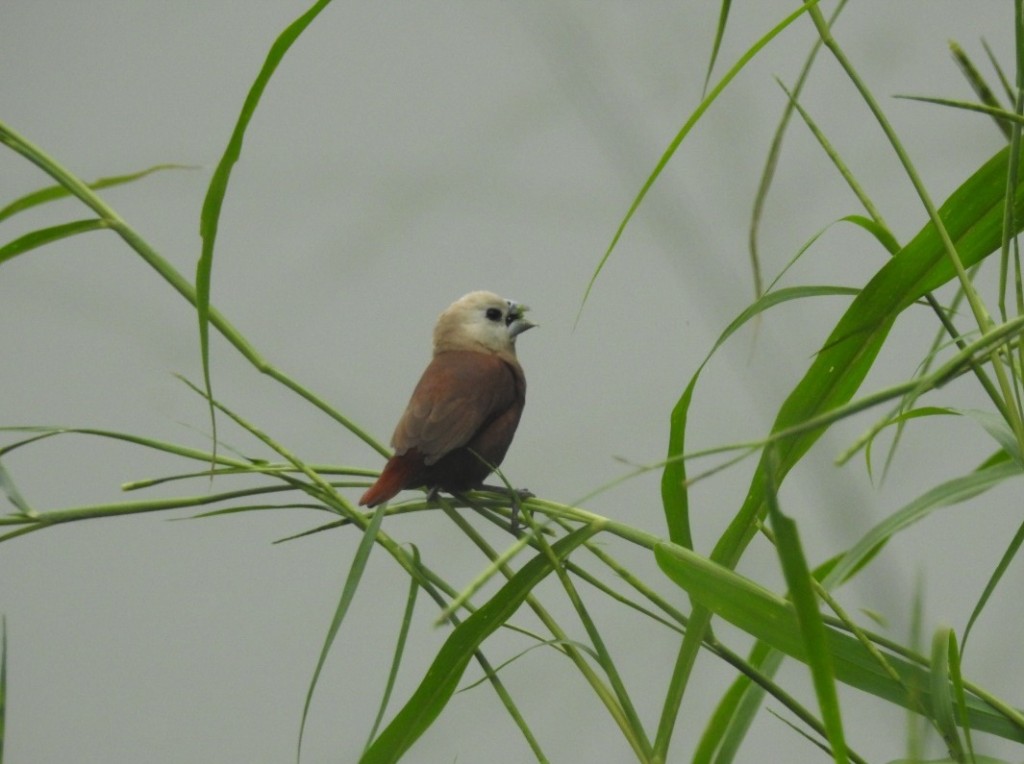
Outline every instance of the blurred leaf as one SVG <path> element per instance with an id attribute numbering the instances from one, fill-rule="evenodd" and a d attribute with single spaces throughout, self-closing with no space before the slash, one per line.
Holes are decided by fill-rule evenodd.
<path id="1" fill-rule="evenodd" d="M 951 54 L 970 85 L 983 104 L 996 108 L 1002 108 L 997 98 L 971 60 L 957 42 L 950 40 L 949 45 Z M 1011 139 L 1011 126 L 1004 120 L 996 118 L 995 123 L 1007 141 Z"/>
<path id="2" fill-rule="evenodd" d="M 397 762 L 424 732 L 428 729 L 444 708 L 454 692 L 468 663 L 486 638 L 509 619 L 533 590 L 551 571 L 552 559 L 546 552 L 541 552 L 524 565 L 495 595 L 454 629 L 444 643 L 418 687 L 404 706 L 360 759 L 362 764 L 380 764 Z M 550 546 L 556 560 L 562 560 L 599 530 L 598 526 L 583 526 Z"/>
<path id="3" fill-rule="evenodd" d="M 9 473 L 1 461 L 0 464 L 0 490 L 7 498 L 10 503 L 23 515 L 31 517 L 34 513 L 31 507 L 21 494 Z"/>

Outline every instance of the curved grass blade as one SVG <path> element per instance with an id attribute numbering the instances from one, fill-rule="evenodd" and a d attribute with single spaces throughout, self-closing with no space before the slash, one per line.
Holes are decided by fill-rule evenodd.
<path id="1" fill-rule="evenodd" d="M 302 714 L 298 739 L 296 760 L 300 761 L 304 729 L 315 688 L 331 647 L 359 585 L 386 510 L 382 504 L 376 510 L 361 538 L 360 543 L 352 560 L 339 602 L 331 623 L 307 692 Z"/>
<path id="2" fill-rule="evenodd" d="M 420 684 L 404 706 L 363 755 L 360 764 L 381 764 L 397 762 L 439 715 L 453 694 L 469 661 L 485 639 L 511 617 L 531 592 L 551 571 L 552 560 L 547 553 L 542 552 L 530 560 L 489 600 L 452 631 L 435 658 Z M 600 524 L 592 524 L 580 528 L 551 545 L 551 550 L 557 560 L 561 560 L 600 530 Z"/>
<path id="3" fill-rule="evenodd" d="M 671 541 L 689 548 L 693 548 L 688 515 L 687 473 L 684 459 L 680 458 L 685 452 L 685 436 L 688 413 L 694 389 L 702 371 L 719 347 L 746 323 L 764 311 L 791 300 L 823 296 L 856 296 L 860 290 L 854 288 L 828 285 L 809 285 L 783 288 L 767 292 L 740 313 L 719 336 L 691 379 L 671 414 L 668 451 L 662 475 L 661 488 L 662 502 Z"/>
<path id="4" fill-rule="evenodd" d="M 62 224 L 30 232 L 0 247 L 0 264 L 28 251 L 41 247 L 59 240 L 87 232 L 109 228 L 108 222 L 98 219 L 86 219 Z"/>
<path id="5" fill-rule="evenodd" d="M 62 185 L 55 185 L 35 191 L 17 199 L 0 209 L 0 222 L 18 213 L 46 203 L 69 197 L 72 193 Z M 197 169 L 191 166 L 176 164 L 159 164 L 134 173 L 98 179 L 94 182 L 84 184 L 88 189 L 96 190 L 128 183 L 141 179 L 149 175 L 160 171 L 176 169 Z"/>
<path id="6" fill-rule="evenodd" d="M 703 99 L 671 142 L 642 186 L 617 229 L 612 240 L 598 264 L 587 285 L 574 323 L 578 323 L 590 293 L 599 275 L 636 211 L 684 139 L 710 106 L 751 59 L 773 39 L 802 14 L 817 4 L 818 0 L 811 0 L 786 17 L 750 47 L 727 72 L 711 91 Z"/>
<path id="7" fill-rule="evenodd" d="M 331 0 L 320 0 L 283 31 L 275 41 L 246 98 L 225 151 L 212 176 L 201 212 L 200 227 L 202 250 L 197 264 L 195 287 L 195 301 L 198 317 L 204 386 L 207 396 L 214 441 L 214 452 L 216 452 L 216 419 L 212 393 L 209 357 L 210 300 L 213 254 L 222 206 L 232 169 L 240 156 L 245 132 L 266 87 L 276 68 L 293 43 Z"/>

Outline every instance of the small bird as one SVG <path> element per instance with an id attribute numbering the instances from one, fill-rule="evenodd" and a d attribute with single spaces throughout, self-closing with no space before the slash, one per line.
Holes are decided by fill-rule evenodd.
<path id="1" fill-rule="evenodd" d="M 512 441 L 524 407 L 526 382 L 516 355 L 515 341 L 518 335 L 537 325 L 523 317 L 528 307 L 486 291 L 474 291 L 453 302 L 439 317 L 433 335 L 433 358 L 420 379 L 391 439 L 396 453 L 388 460 L 378 480 L 363 495 L 358 504 L 372 507 L 389 500 L 403 489 L 425 487 L 435 494 L 439 489 L 451 493 L 476 488 L 502 461 Z"/>

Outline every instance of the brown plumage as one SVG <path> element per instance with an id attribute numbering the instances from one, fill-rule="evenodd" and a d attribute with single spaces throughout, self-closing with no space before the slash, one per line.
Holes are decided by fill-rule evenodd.
<path id="1" fill-rule="evenodd" d="M 360 505 L 376 506 L 408 488 L 425 487 L 456 493 L 477 487 L 501 463 L 514 436 L 525 402 L 526 379 L 516 357 L 515 338 L 535 325 L 522 316 L 528 308 L 489 292 L 473 292 L 460 298 L 442 313 L 435 328 L 433 358 L 416 387 L 391 440 L 396 453 L 388 461 L 378 480 L 361 496 Z"/>

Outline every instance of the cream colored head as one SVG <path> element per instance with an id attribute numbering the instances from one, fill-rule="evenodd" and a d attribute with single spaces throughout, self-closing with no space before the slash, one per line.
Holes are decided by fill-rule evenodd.
<path id="1" fill-rule="evenodd" d="M 486 291 L 476 291 L 465 295 L 448 307 L 440 316 L 434 331 L 434 353 L 453 350 L 471 350 L 515 357 L 515 340 L 517 335 L 536 325 L 522 317 L 528 307 Z"/>

